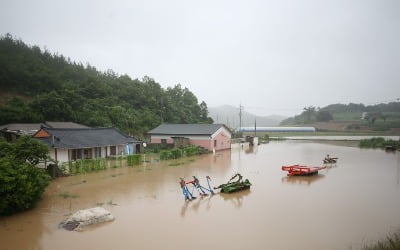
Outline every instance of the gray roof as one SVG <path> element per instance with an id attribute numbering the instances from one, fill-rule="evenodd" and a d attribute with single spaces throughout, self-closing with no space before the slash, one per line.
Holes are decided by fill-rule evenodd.
<path id="1" fill-rule="evenodd" d="M 230 131 L 225 125 L 221 124 L 162 124 L 148 132 L 148 134 L 153 135 L 211 135 L 215 133 L 216 131 L 222 127 L 224 127 L 229 131 Z"/>
<path id="2" fill-rule="evenodd" d="M 10 124 L 2 125 L 0 126 L 0 130 L 11 132 L 14 132 L 18 134 L 29 134 L 29 135 L 33 134 L 40 129 L 43 124 L 41 123 L 12 123 Z"/>
<path id="3" fill-rule="evenodd" d="M 52 122 L 46 121 L 45 124 L 47 127 L 54 128 L 88 128 L 87 126 L 72 122 Z"/>
<path id="4" fill-rule="evenodd" d="M 72 122 L 50 122 L 46 121 L 45 123 L 14 123 L 2 125 L 0 126 L 0 130 L 13 133 L 22 135 L 23 134 L 31 135 L 35 133 L 43 127 L 52 128 L 88 128 L 87 126 Z"/>
<path id="5" fill-rule="evenodd" d="M 76 128 L 78 129 L 69 128 L 65 129 L 61 128 L 41 128 L 52 136 L 45 138 L 36 138 L 49 146 L 56 148 L 87 148 L 108 146 L 125 144 L 130 143 L 141 143 L 136 139 L 123 134 L 115 128 Z"/>

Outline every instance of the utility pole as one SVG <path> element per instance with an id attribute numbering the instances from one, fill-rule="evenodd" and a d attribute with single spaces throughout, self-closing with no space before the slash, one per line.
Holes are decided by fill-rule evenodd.
<path id="1" fill-rule="evenodd" d="M 255 122 L 254 133 L 254 137 L 258 136 L 257 135 L 257 130 L 256 119 L 255 117 Z"/>
<path id="2" fill-rule="evenodd" d="M 242 107 L 243 107 L 240 103 L 239 110 L 239 130 L 241 130 L 242 124 Z"/>

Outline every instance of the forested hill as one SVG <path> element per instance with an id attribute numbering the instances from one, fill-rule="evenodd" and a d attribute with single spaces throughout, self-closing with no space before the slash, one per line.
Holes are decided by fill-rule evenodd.
<path id="1" fill-rule="evenodd" d="M 373 130 L 388 130 L 394 128 L 400 128 L 400 102 L 397 100 L 388 103 L 384 103 L 373 105 L 356 104 L 352 103 L 348 104 L 333 104 L 320 108 L 312 107 L 314 106 L 305 107 L 303 112 L 299 115 L 287 119 L 281 122 L 282 125 L 312 124 L 318 122 L 327 122 L 331 121 L 338 122 L 349 122 L 349 128 L 356 127 L 362 127 L 360 126 L 368 127 Z"/>
<path id="2" fill-rule="evenodd" d="M 208 117 L 207 104 L 203 102 L 199 103 L 195 95 L 188 89 L 178 85 L 164 89 L 150 77 L 145 77 L 141 80 L 133 79 L 126 75 L 119 75 L 110 70 L 103 72 L 98 71 L 95 67 L 74 62 L 64 56 L 43 51 L 38 46 L 30 46 L 8 34 L 0 38 L 0 124 L 52 121 L 71 121 L 94 127 L 114 126 L 128 133 L 136 135 L 142 135 L 162 122 L 173 123 L 212 123 L 212 119 Z"/>

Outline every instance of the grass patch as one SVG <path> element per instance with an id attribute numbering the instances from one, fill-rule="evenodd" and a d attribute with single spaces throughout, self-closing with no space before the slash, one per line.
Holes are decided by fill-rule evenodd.
<path id="1" fill-rule="evenodd" d="M 136 154 L 134 155 L 128 155 L 127 158 L 127 165 L 130 166 L 139 165 L 142 161 L 142 155 L 140 154 Z"/>
<path id="2" fill-rule="evenodd" d="M 400 229 L 399 231 L 387 237 L 384 240 L 378 241 L 367 246 L 363 246 L 362 250 L 396 250 L 400 249 Z"/>
<path id="3" fill-rule="evenodd" d="M 62 192 L 64 193 L 61 193 L 58 195 L 64 199 L 71 198 L 77 198 L 80 196 L 75 194 L 71 194 L 68 192 Z"/>
<path id="4" fill-rule="evenodd" d="M 182 165 L 185 163 L 183 162 L 174 162 L 176 163 L 172 163 L 167 166 L 177 166 Z"/>

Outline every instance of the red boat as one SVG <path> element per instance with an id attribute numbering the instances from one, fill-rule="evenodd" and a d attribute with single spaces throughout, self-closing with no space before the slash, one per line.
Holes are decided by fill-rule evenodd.
<path id="1" fill-rule="evenodd" d="M 303 176 L 314 175 L 318 174 L 318 171 L 326 168 L 326 166 L 322 167 L 317 167 L 303 166 L 296 164 L 298 165 L 286 166 L 282 166 L 282 170 L 284 171 L 288 171 L 287 177 L 288 176 Z"/>

